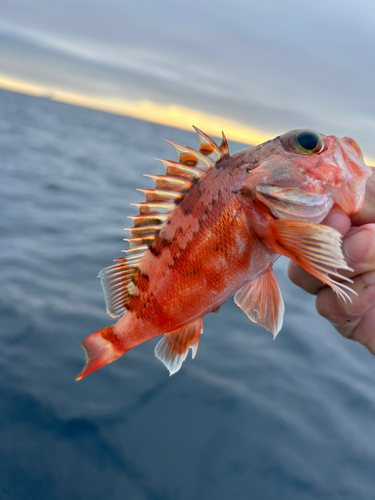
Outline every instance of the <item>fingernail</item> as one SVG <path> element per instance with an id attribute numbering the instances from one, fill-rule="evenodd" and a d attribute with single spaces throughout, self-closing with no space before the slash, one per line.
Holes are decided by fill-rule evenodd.
<path id="1" fill-rule="evenodd" d="M 375 270 L 364 273 L 361 276 L 362 281 L 367 285 L 375 285 Z"/>
<path id="2" fill-rule="evenodd" d="M 351 261 L 356 262 L 363 262 L 368 261 L 369 253 L 373 253 L 372 248 L 374 241 L 374 237 L 371 231 L 364 229 L 354 232 L 345 238 L 344 243 L 344 251 Z"/>

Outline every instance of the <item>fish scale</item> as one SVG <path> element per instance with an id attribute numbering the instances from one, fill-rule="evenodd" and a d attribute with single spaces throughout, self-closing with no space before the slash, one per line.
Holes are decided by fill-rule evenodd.
<path id="1" fill-rule="evenodd" d="M 210 312 L 217 312 L 222 304 L 233 295 L 235 302 L 250 319 L 276 335 L 281 328 L 284 311 L 283 299 L 271 266 L 281 254 L 292 259 L 329 286 L 344 300 L 350 300 L 351 288 L 344 282 L 349 280 L 337 270 L 349 270 L 341 250 L 341 235 L 333 229 L 320 224 L 335 203 L 350 215 L 359 211 L 363 203 L 366 181 L 372 172 L 364 163 L 359 147 L 352 139 L 321 135 L 312 131 L 292 131 L 265 143 L 230 156 L 224 133 L 220 146 L 194 126 L 199 138 L 200 150 L 170 142 L 179 155 L 179 161 L 159 160 L 166 168 L 166 175 L 147 175 L 155 182 L 155 189 L 140 189 L 146 199 L 144 203 L 136 204 L 140 215 L 132 216 L 133 224 L 126 256 L 100 272 L 108 313 L 114 317 L 121 316 L 116 324 L 89 335 L 82 343 L 87 355 L 87 362 L 78 379 L 115 360 L 134 347 L 159 335 L 163 335 L 156 347 L 155 354 L 167 367 L 171 375 L 179 370 L 190 348 L 195 356 L 203 329 L 203 317 Z M 302 144 L 314 145 L 307 151 Z M 304 138 L 303 144 L 298 141 L 299 135 Z"/>

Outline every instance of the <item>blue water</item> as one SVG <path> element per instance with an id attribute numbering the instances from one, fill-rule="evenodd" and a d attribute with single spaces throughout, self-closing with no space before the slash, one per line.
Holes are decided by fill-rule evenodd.
<path id="1" fill-rule="evenodd" d="M 363 347 L 341 338 L 314 310 L 314 299 L 293 286 L 285 276 L 286 260 L 279 260 L 275 266 L 286 304 L 285 324 L 277 339 L 255 325 L 229 300 L 218 314 L 206 315 L 204 332 L 195 361 L 189 357 L 178 374 L 170 378 L 164 366 L 152 355 L 157 339 L 137 347 L 116 362 L 77 382 L 73 381 L 85 362 L 80 344 L 85 336 L 113 322 L 107 315 L 97 272 L 120 256 L 129 216 L 138 212 L 128 204 L 144 200 L 136 188 L 152 187 L 142 173 L 162 173 L 162 166 L 153 160 L 154 156 L 176 159 L 173 149 L 163 142 L 164 138 L 197 147 L 197 139 L 193 133 L 0 90 L 0 316 L 0 499 L 45 500 L 133 500 L 245 500 L 375 499 L 375 359 Z M 242 148 L 237 144 L 230 144 L 232 153 Z"/>

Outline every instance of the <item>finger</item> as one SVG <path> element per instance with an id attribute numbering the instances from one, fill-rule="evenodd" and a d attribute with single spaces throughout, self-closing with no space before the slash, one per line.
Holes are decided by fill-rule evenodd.
<path id="1" fill-rule="evenodd" d="M 355 277 L 351 287 L 358 295 L 350 294 L 351 302 L 347 301 L 345 302 L 341 299 L 327 286 L 319 291 L 316 302 L 316 306 L 318 313 L 331 322 L 337 329 L 341 328 L 347 332 L 349 332 L 356 327 L 362 317 L 375 307 L 375 269 L 369 272 Z"/>
<path id="2" fill-rule="evenodd" d="M 344 239 L 343 246 L 343 252 L 348 266 L 352 268 L 353 272 L 344 274 L 350 277 L 358 275 L 375 269 L 375 224 L 367 224 L 363 226 L 351 229 Z"/>
<path id="3" fill-rule="evenodd" d="M 362 317 L 354 324 L 347 328 L 341 326 L 339 327 L 335 327 L 340 334 L 346 338 L 356 341 L 360 343 L 366 347 L 374 356 L 375 354 L 375 330 L 374 326 L 375 322 L 375 307 L 374 307 Z"/>
<path id="4" fill-rule="evenodd" d="M 337 230 L 343 237 L 349 230 L 351 225 L 351 221 L 347 214 L 338 206 L 336 204 L 331 210 L 325 219 L 324 218 L 323 224 L 331 227 Z"/>
<path id="5" fill-rule="evenodd" d="M 326 285 L 310 274 L 293 261 L 289 263 L 288 272 L 288 277 L 293 283 L 309 293 L 315 294 Z M 337 206 L 334 206 L 324 221 L 324 224 L 334 228 L 339 231 L 342 235 L 346 234 L 350 227 L 350 220 L 346 213 L 342 209 Z"/>
<path id="6" fill-rule="evenodd" d="M 366 186 L 366 190 L 364 204 L 362 210 L 351 218 L 353 225 L 357 226 L 370 223 L 375 223 L 375 170 L 372 175 L 367 181 Z"/>

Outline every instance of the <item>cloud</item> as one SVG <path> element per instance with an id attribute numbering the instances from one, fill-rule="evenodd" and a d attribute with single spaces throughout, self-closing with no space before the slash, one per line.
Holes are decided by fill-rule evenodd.
<path id="1" fill-rule="evenodd" d="M 227 3 L 194 0 L 178 2 L 145 0 L 136 4 L 119 0 L 73 1 L 9 0 L 5 2 L 0 32 L 3 49 L 0 58 L 2 72 L 7 75 L 94 98 L 130 102 L 153 102 L 157 105 L 193 109 L 209 115 L 222 116 L 241 125 L 275 135 L 289 129 L 303 127 L 315 128 L 324 133 L 354 136 L 369 156 L 375 157 L 375 101 L 373 97 L 375 66 L 372 62 L 375 36 L 371 21 L 374 17 L 375 7 L 372 1 L 361 1 L 352 5 L 337 0 L 308 2 L 304 0 L 260 2 L 233 0 L 229 13 Z"/>

